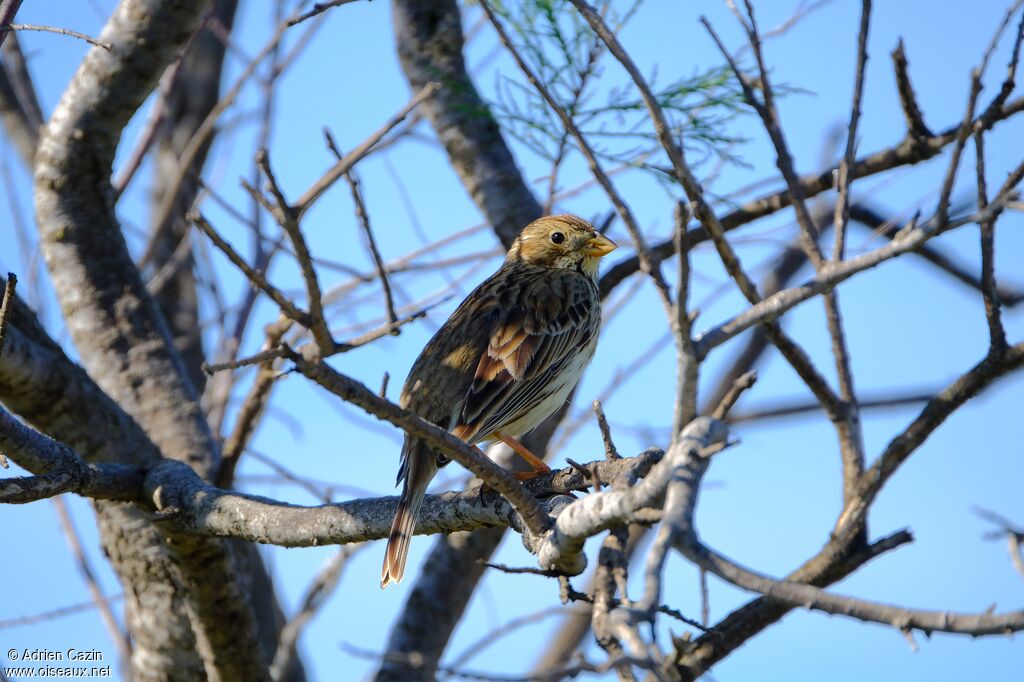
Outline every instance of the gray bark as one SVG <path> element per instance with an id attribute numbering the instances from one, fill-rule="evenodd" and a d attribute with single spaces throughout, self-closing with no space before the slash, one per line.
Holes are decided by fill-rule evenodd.
<path id="1" fill-rule="evenodd" d="M 200 1 L 170 3 L 153 0 L 122 0 L 102 32 L 101 39 L 113 45 L 110 51 L 94 48 L 83 61 L 42 134 L 36 156 L 35 202 L 42 249 L 69 329 L 88 371 L 106 393 L 130 413 L 165 457 L 182 460 L 208 478 L 217 466 L 218 449 L 199 407 L 196 390 L 170 340 L 165 323 L 130 258 L 114 210 L 110 180 L 113 158 L 123 128 L 152 90 L 160 75 L 194 28 L 206 4 Z M 266 677 L 265 654 L 258 647 L 253 613 L 239 584 L 234 557 L 225 542 L 193 539 L 164 530 L 162 534 L 171 554 L 175 585 L 181 592 L 207 677 L 214 679 L 260 679 Z M 173 676 L 177 673 L 164 668 L 162 675 Z M 163 610 L 137 616 L 167 614 Z"/>

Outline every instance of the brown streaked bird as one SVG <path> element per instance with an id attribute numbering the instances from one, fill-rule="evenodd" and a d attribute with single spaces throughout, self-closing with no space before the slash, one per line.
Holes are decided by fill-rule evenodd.
<path id="1" fill-rule="evenodd" d="M 600 321 L 600 302 L 597 284 L 598 261 L 617 247 L 584 219 L 571 215 L 542 217 L 525 227 L 510 248 L 502 267 L 468 296 L 425 347 L 411 369 L 400 398 L 401 405 L 472 444 L 501 439 L 534 466 L 536 472 L 548 471 L 547 466 L 515 439 L 539 425 L 562 405 L 596 351 Z M 382 588 L 402 580 L 409 546 L 426 489 L 434 475 L 448 460 L 430 449 L 418 439 L 406 436 L 397 480 L 404 485 L 388 540 L 381 578 Z"/>

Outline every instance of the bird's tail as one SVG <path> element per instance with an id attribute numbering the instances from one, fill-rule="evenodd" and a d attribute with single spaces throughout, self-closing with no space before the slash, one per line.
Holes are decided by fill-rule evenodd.
<path id="1" fill-rule="evenodd" d="M 394 520 L 389 534 L 381 576 L 381 588 L 385 588 L 390 584 L 400 582 L 403 576 L 410 543 L 426 490 L 437 469 L 436 457 L 421 444 L 417 443 L 404 453 L 404 460 L 399 475 L 400 479 L 404 479 L 404 484 Z"/>

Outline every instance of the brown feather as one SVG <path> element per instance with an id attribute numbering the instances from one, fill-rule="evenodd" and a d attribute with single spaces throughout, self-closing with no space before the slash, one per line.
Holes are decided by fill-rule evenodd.
<path id="1" fill-rule="evenodd" d="M 554 411 L 578 379 L 593 354 L 600 324 L 599 297 L 596 282 L 598 259 L 615 246 L 577 216 L 546 216 L 528 225 L 513 244 L 502 267 L 469 295 L 423 349 L 409 373 L 399 404 L 472 444 L 493 438 L 496 431 L 516 438 Z M 410 540 L 426 488 L 438 468 L 448 462 L 407 436 L 399 478 L 404 487 L 389 539 L 382 572 L 382 586 L 402 579 Z"/>

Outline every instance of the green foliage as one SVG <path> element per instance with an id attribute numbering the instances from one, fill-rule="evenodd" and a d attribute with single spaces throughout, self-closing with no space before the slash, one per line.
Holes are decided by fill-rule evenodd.
<path id="1" fill-rule="evenodd" d="M 605 76 L 605 64 L 610 61 L 603 43 L 567 0 L 528 0 L 498 4 L 495 8 L 519 52 L 561 105 L 569 112 L 600 158 L 614 166 L 626 165 L 652 172 L 660 179 L 669 181 L 664 155 L 639 92 L 617 64 L 609 63 L 612 74 L 623 73 L 612 85 Z M 744 107 L 742 92 L 727 65 L 718 65 L 661 85 L 655 72 L 647 79 L 671 125 L 674 135 L 682 139 L 692 162 L 697 165 L 708 160 L 737 161 L 730 150 L 745 140 L 729 132 L 729 123 Z M 543 158 L 556 164 L 575 148 L 574 140 L 568 138 L 558 117 L 517 71 L 511 74 L 498 73 L 492 110 L 507 133 Z M 639 7 L 641 0 L 634 0 L 623 13 L 617 13 L 608 0 L 596 6 L 616 32 L 622 29 Z"/>

